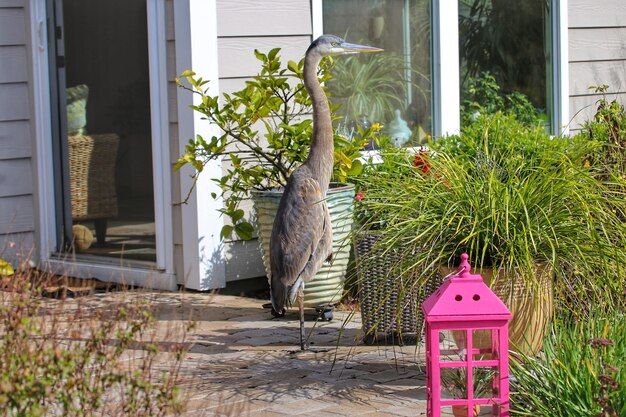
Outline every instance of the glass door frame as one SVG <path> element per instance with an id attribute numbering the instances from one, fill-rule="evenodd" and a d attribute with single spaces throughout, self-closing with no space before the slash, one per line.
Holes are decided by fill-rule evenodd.
<path id="1" fill-rule="evenodd" d="M 35 115 L 34 119 L 37 152 L 36 163 L 38 186 L 38 204 L 40 223 L 38 241 L 38 259 L 52 270 L 67 271 L 70 262 L 73 276 L 88 276 L 113 281 L 119 280 L 129 284 L 143 285 L 165 289 L 176 289 L 176 279 L 174 274 L 173 237 L 171 194 L 171 170 L 169 142 L 168 89 L 166 57 L 166 37 L 165 0 L 146 0 L 147 12 L 150 95 L 153 165 L 156 248 L 157 256 L 156 264 L 146 267 L 132 264 L 122 266 L 119 259 L 104 259 L 100 262 L 90 263 L 70 257 L 59 244 L 63 233 L 59 215 L 60 207 L 55 207 L 55 193 L 59 186 L 54 179 L 54 163 L 53 130 L 59 129 L 59 119 L 51 116 L 54 112 L 52 101 L 55 97 L 52 89 L 57 88 L 57 80 L 51 77 L 48 44 L 48 34 L 53 35 L 56 29 L 47 27 L 53 20 L 48 18 L 49 6 L 54 0 L 30 3 L 33 73 L 33 88 Z"/>

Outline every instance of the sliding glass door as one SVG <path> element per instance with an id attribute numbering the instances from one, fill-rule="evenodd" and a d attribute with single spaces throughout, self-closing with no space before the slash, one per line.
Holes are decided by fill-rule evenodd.
<path id="1" fill-rule="evenodd" d="M 153 143 L 149 57 L 148 13 L 146 0 L 49 0 L 48 10 L 54 152 L 58 247 L 88 260 L 120 263 L 120 259 L 151 264 L 156 262 L 155 199 L 153 173 Z"/>

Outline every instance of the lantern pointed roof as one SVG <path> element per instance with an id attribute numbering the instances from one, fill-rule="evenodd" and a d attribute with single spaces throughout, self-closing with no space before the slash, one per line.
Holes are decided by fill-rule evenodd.
<path id="1" fill-rule="evenodd" d="M 423 302 L 422 307 L 427 321 L 437 321 L 453 319 L 475 320 L 492 319 L 510 320 L 512 316 L 510 311 L 500 299 L 484 282 L 481 275 L 470 273 L 470 265 L 468 261 L 468 255 L 464 253 L 461 257 L 461 263 L 459 267 L 459 272 L 449 278 L 429 297 Z"/>

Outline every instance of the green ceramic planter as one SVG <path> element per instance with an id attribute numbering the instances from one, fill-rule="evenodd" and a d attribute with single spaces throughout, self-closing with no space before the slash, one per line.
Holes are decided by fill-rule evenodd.
<path id="1" fill-rule="evenodd" d="M 333 233 L 333 253 L 334 259 L 332 265 L 324 265 L 312 280 L 305 284 L 304 301 L 306 307 L 313 307 L 338 303 L 343 295 L 345 277 L 350 255 L 350 244 L 348 237 L 352 227 L 355 190 L 352 184 L 333 183 L 327 194 L 327 203 L 329 207 Z M 274 220 L 283 191 L 253 191 L 252 197 L 257 217 L 258 237 L 263 260 L 268 278 L 270 273 L 269 256 L 269 249 L 271 232 Z"/>

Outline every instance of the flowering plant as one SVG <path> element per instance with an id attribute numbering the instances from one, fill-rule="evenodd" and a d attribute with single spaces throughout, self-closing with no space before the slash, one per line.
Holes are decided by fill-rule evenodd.
<path id="1" fill-rule="evenodd" d="M 367 176 L 373 176 L 402 175 L 402 172 L 407 172 L 414 169 L 414 165 L 411 161 L 412 153 L 405 149 L 393 147 L 390 143 L 390 138 L 383 134 L 377 135 L 377 145 L 380 149 L 378 155 L 370 157 L 364 165 L 363 171 L 361 175 L 352 179 L 356 184 L 358 192 L 355 196 L 355 207 L 354 212 L 356 223 L 361 229 L 374 230 L 380 230 L 384 229 L 387 223 L 386 217 L 392 213 L 382 213 L 380 210 L 373 211 L 380 199 L 372 196 L 368 191 L 369 186 Z"/>
<path id="2" fill-rule="evenodd" d="M 429 174 L 431 166 L 429 159 L 429 154 L 427 150 L 421 149 L 415 156 L 412 164 L 424 174 Z"/>
<path id="3" fill-rule="evenodd" d="M 417 269 L 421 275 L 415 285 L 426 283 L 438 265 L 446 264 L 454 253 L 469 253 L 474 266 L 501 269 L 531 284 L 537 284 L 536 265 L 544 262 L 564 283 L 561 289 L 572 299 L 589 302 L 589 287 L 610 301 L 624 290 L 623 272 L 626 261 L 626 225 L 617 214 L 625 212 L 626 202 L 599 180 L 591 168 L 586 168 L 580 163 L 596 144 L 576 138 L 551 137 L 542 127 L 528 127 L 517 121 L 513 116 L 499 115 L 478 118 L 476 124 L 463 130 L 461 135 L 442 138 L 431 144 L 432 154 L 420 153 L 386 163 L 383 169 L 371 171 L 362 177 L 361 189 L 369 222 L 384 222 L 386 228 L 380 245 L 406 252 L 406 271 Z"/>

